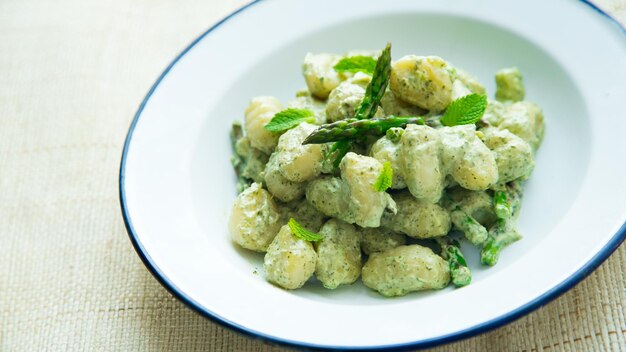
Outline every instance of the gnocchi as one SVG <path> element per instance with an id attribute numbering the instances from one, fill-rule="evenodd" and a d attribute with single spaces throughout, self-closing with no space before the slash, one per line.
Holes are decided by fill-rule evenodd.
<path id="1" fill-rule="evenodd" d="M 281 287 L 288 289 L 296 289 L 301 287 L 312 277 L 316 267 L 317 259 L 317 255 L 311 243 L 297 237 L 292 232 L 288 225 L 284 225 L 280 230 L 271 243 L 264 257 L 264 268 L 266 272 L 268 281 L 272 282 Z"/>
<path id="2" fill-rule="evenodd" d="M 406 55 L 392 62 L 389 47 L 382 51 L 350 51 L 346 54 L 307 53 L 301 69 L 306 87 L 284 106 L 271 95 L 252 98 L 244 113 L 243 135 L 241 125 L 233 129 L 233 161 L 240 193 L 234 201 L 228 221 L 228 228 L 232 241 L 243 248 L 263 254 L 264 279 L 288 291 L 308 285 L 321 285 L 328 289 L 339 290 L 360 280 L 365 286 L 387 297 L 401 296 L 416 291 L 443 289 L 451 283 L 458 287 L 471 283 L 471 273 L 458 242 L 459 236 L 479 248 L 481 264 L 494 266 L 503 248 L 521 237 L 515 227 L 521 203 L 523 181 L 529 178 L 535 166 L 535 155 L 544 137 L 545 127 L 543 111 L 537 104 L 524 100 L 525 91 L 520 70 L 506 67 L 496 73 L 494 99 L 483 98 L 487 91 L 477 78 L 437 56 Z"/>
<path id="3" fill-rule="evenodd" d="M 357 280 L 361 272 L 361 260 L 360 237 L 358 231 L 354 226 L 338 220 L 332 219 L 323 225 L 319 232 L 324 238 L 316 243 L 317 260 L 315 272 L 315 276 L 322 282 L 323 286 L 330 289 L 334 289 L 343 284 L 351 284 Z"/>

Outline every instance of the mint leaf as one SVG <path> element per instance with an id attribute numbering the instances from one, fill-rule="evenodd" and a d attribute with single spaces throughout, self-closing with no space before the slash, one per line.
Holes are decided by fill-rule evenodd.
<path id="1" fill-rule="evenodd" d="M 440 120 L 443 125 L 448 126 L 452 126 L 468 124 L 473 124 L 480 120 L 486 110 L 487 104 L 487 99 L 485 95 L 477 94 L 469 94 L 453 101 L 447 108 Z"/>
<path id="2" fill-rule="evenodd" d="M 299 238 L 303 240 L 313 242 L 321 240 L 324 237 L 321 235 L 307 230 L 298 223 L 294 218 L 289 218 L 288 225 L 294 235 Z"/>
<path id="3" fill-rule="evenodd" d="M 388 162 L 383 163 L 383 169 L 379 175 L 373 186 L 375 190 L 379 192 L 383 192 L 387 190 L 392 185 L 393 171 L 390 161 L 386 161 Z"/>
<path id="4" fill-rule="evenodd" d="M 376 66 L 376 60 L 369 56 L 352 56 L 343 58 L 333 67 L 335 71 L 340 72 L 363 72 L 371 75 L 373 73 Z"/>
<path id="5" fill-rule="evenodd" d="M 264 127 L 267 130 L 271 132 L 282 132 L 297 126 L 298 125 L 303 122 L 307 122 L 311 123 L 315 122 L 314 113 L 308 109 L 289 108 L 275 114 L 271 121 L 267 123 Z"/>
<path id="6" fill-rule="evenodd" d="M 355 114 L 355 118 L 360 119 L 371 119 L 375 114 L 389 82 L 391 70 L 391 45 L 389 42 L 378 58 L 371 80 L 366 89 L 364 97 Z"/>

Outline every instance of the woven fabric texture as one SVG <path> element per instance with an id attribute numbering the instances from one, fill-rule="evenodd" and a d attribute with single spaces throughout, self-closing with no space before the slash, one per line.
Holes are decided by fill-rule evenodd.
<path id="1" fill-rule="evenodd" d="M 200 316 L 172 297 L 146 270 L 128 240 L 119 209 L 117 174 L 125 135 L 136 108 L 155 79 L 178 52 L 210 25 L 245 3 L 240 0 L 182 1 L 164 0 L 102 1 L 70 0 L 47 1 L 33 0 L 1 0 L 0 5 L 0 351 L 276 351 L 284 349 L 233 332 Z M 626 247 L 622 246 L 595 272 L 580 284 L 553 302 L 507 326 L 476 337 L 437 348 L 438 351 L 492 351 L 617 350 L 626 348 L 625 287 Z M 626 23 L 626 0 L 603 0 L 598 3 Z"/>

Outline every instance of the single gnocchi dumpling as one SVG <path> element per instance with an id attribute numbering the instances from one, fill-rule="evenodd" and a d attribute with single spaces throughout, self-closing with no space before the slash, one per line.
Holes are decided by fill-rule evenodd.
<path id="1" fill-rule="evenodd" d="M 364 156 L 350 152 L 345 155 L 340 164 L 341 176 L 348 186 L 349 204 L 350 211 L 354 216 L 354 222 L 362 227 L 376 227 L 380 226 L 380 220 L 384 211 L 388 208 L 395 213 L 395 203 L 389 194 L 385 192 L 380 192 L 374 189 L 374 184 L 382 171 L 383 165 L 375 159 L 370 157 Z"/>
<path id="2" fill-rule="evenodd" d="M 304 195 L 306 184 L 307 183 L 291 181 L 284 177 L 278 162 L 278 153 L 273 153 L 270 157 L 262 176 L 269 192 L 275 197 L 281 201 L 286 202 L 290 202 L 300 198 Z"/>
<path id="3" fill-rule="evenodd" d="M 319 233 L 323 236 L 323 239 L 316 243 L 317 260 L 315 272 L 315 276 L 322 282 L 323 286 L 329 289 L 334 289 L 341 285 L 354 283 L 360 275 L 361 271 L 361 261 L 360 238 L 358 231 L 353 225 L 337 220 L 331 219 L 323 225 Z"/>
<path id="4" fill-rule="evenodd" d="M 521 178 L 525 179 L 532 173 L 534 166 L 533 152 L 531 146 L 519 137 L 507 130 L 501 130 L 494 128 L 487 128 L 482 130 L 486 146 L 494 153 L 498 169 L 499 178 L 497 183 L 502 184 Z"/>
<path id="5" fill-rule="evenodd" d="M 403 192 L 394 197 L 396 203 L 397 211 L 396 215 L 386 215 L 383 219 L 383 226 L 397 232 L 405 234 L 411 237 L 421 239 L 438 237 L 446 235 L 449 231 L 451 227 L 451 220 L 448 211 L 437 204 L 433 204 L 416 199 L 409 193 Z"/>
<path id="6" fill-rule="evenodd" d="M 361 72 L 357 72 L 349 79 L 343 82 L 330 93 L 326 107 L 326 115 L 329 122 L 333 122 L 344 119 L 353 118 L 364 97 L 367 85 L 371 82 L 371 76 Z M 385 112 L 379 107 L 373 117 L 383 117 Z"/>
<path id="7" fill-rule="evenodd" d="M 437 112 L 443 111 L 450 104 L 452 97 L 452 85 L 455 78 L 455 72 L 449 64 L 441 58 L 436 56 L 423 56 L 407 55 L 393 63 L 390 78 L 390 88 L 398 98 L 424 109 Z"/>
<path id="8" fill-rule="evenodd" d="M 308 88 L 311 93 L 318 98 L 322 99 L 326 99 L 331 91 L 337 87 L 342 80 L 337 72 L 333 68 L 336 63 L 341 59 L 341 55 L 323 53 L 317 54 L 307 53 L 304 59 L 302 70 Z"/>
<path id="9" fill-rule="evenodd" d="M 320 144 L 315 144 L 301 145 L 305 138 L 316 129 L 315 125 L 304 122 L 289 130 L 280 136 L 276 150 L 276 161 L 282 175 L 288 180 L 294 182 L 302 182 L 307 181 L 316 177 L 321 173 L 322 163 L 324 156 L 324 145 Z"/>
<path id="10" fill-rule="evenodd" d="M 349 206 L 348 185 L 341 179 L 336 177 L 324 176 L 310 181 L 306 187 L 306 199 L 318 210 L 327 216 L 337 218 L 349 223 L 354 223 L 353 217 L 350 211 Z"/>
<path id="11" fill-rule="evenodd" d="M 540 107 L 532 102 L 523 101 L 512 104 L 508 107 L 503 115 L 502 121 L 497 127 L 501 129 L 506 129 L 518 136 L 531 145 L 534 151 L 539 147 L 543 138 L 544 130 L 544 118 L 543 113 Z"/>
<path id="12" fill-rule="evenodd" d="M 523 100 L 525 95 L 525 89 L 522 82 L 522 75 L 518 68 L 514 67 L 509 68 L 505 68 L 498 71 L 495 76 L 496 86 L 496 99 L 500 101 L 511 101 L 515 102 Z"/>
<path id="13" fill-rule="evenodd" d="M 484 190 L 495 184 L 498 180 L 498 170 L 495 158 L 493 154 L 481 140 L 476 135 L 475 124 L 450 127 L 444 127 L 439 130 L 441 138 L 442 152 L 442 158 L 445 169 L 459 185 L 467 189 L 474 190 Z"/>
<path id="14" fill-rule="evenodd" d="M 401 172 L 401 164 L 399 144 L 391 141 L 388 137 L 384 136 L 376 141 L 371 147 L 370 150 L 369 155 L 383 164 L 389 162 L 393 171 L 392 183 L 391 188 L 394 189 L 402 189 L 407 187 Z"/>
<path id="15" fill-rule="evenodd" d="M 281 227 L 281 215 L 278 209 L 274 203 L 271 196 L 267 191 L 263 189 L 259 183 L 253 183 L 251 186 L 238 195 L 231 211 L 228 225 L 230 234 L 233 241 L 244 248 L 259 252 L 265 252 Z"/>
<path id="16" fill-rule="evenodd" d="M 445 174 L 440 160 L 441 144 L 439 133 L 431 127 L 419 125 L 408 125 L 402 135 L 400 142 L 400 151 L 401 173 L 412 195 L 417 198 L 432 203 L 438 202 L 441 197 L 444 188 Z"/>
<path id="17" fill-rule="evenodd" d="M 368 255 L 373 253 L 385 251 L 406 244 L 407 240 L 406 236 L 400 233 L 396 233 L 389 229 L 380 227 L 381 228 L 360 228 L 359 231 L 361 235 L 361 248 L 363 252 Z"/>
<path id="18" fill-rule="evenodd" d="M 468 147 L 462 159 L 450 172 L 453 177 L 461 186 L 470 190 L 484 190 L 495 184 L 498 179 L 498 170 L 494 155 L 479 138 L 474 135 L 474 138 L 469 141 Z"/>
<path id="19" fill-rule="evenodd" d="M 281 287 L 288 289 L 296 289 L 302 287 L 312 276 L 315 271 L 317 255 L 311 243 L 295 236 L 292 232 L 288 225 L 284 225 L 269 246 L 264 258 L 264 265 L 267 280 Z"/>
<path id="20" fill-rule="evenodd" d="M 333 122 L 354 117 L 356 110 L 362 101 L 365 94 L 365 89 L 362 85 L 353 83 L 352 81 L 345 81 L 332 90 L 328 98 L 328 102 L 326 106 L 326 114 L 328 122 Z"/>
<path id="21" fill-rule="evenodd" d="M 414 291 L 445 288 L 450 280 L 450 274 L 448 262 L 434 253 L 431 249 L 417 245 L 406 245 L 397 247 L 383 252 L 373 253 L 362 268 L 362 275 L 363 283 L 368 287 L 373 289 L 386 296 L 401 296 Z"/>
<path id="22" fill-rule="evenodd" d="M 282 105 L 276 98 L 268 96 L 260 96 L 252 99 L 245 111 L 245 121 L 244 125 L 246 136 L 249 138 L 251 146 L 258 149 L 267 154 L 271 154 L 274 150 L 279 138 L 279 134 L 267 131 L 264 127 L 273 117 L 274 115 L 282 110 Z"/>

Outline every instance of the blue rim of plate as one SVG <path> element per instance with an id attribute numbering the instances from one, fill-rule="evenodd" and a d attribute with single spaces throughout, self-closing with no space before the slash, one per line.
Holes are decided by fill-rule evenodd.
<path id="1" fill-rule="evenodd" d="M 216 314 L 208 310 L 179 289 L 156 265 L 139 240 L 135 231 L 126 205 L 125 186 L 125 176 L 126 158 L 135 128 L 145 106 L 160 83 L 178 61 L 192 48 L 208 34 L 234 16 L 258 3 L 263 0 L 255 0 L 230 14 L 212 26 L 192 42 L 170 63 L 149 90 L 139 107 L 130 126 L 125 142 L 122 154 L 119 179 L 119 192 L 121 209 L 127 231 L 134 248 L 144 264 L 155 278 L 174 296 L 197 312 L 217 323 L 253 338 L 288 346 L 318 350 L 325 349 L 354 350 L 387 350 L 394 351 L 426 348 L 446 344 L 483 333 L 510 323 L 548 303 L 573 287 L 592 272 L 614 252 L 626 238 L 626 221 L 602 249 L 572 275 L 557 285 L 531 301 L 509 312 L 491 320 L 457 332 L 437 337 L 399 344 L 372 346 L 343 346 L 321 345 L 314 344 L 280 338 L 249 329 Z M 580 0 L 615 24 L 626 35 L 626 29 L 616 19 L 588 0 Z"/>

